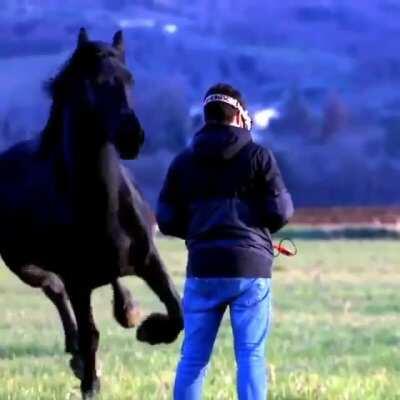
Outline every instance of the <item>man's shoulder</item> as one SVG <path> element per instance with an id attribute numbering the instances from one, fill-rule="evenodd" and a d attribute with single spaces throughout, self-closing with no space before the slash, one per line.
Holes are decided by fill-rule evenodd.
<path id="1" fill-rule="evenodd" d="M 264 164 L 270 160 L 273 155 L 272 151 L 267 147 L 258 143 L 251 141 L 246 147 L 246 152 L 252 161 L 258 164 L 259 163 Z"/>
<path id="2" fill-rule="evenodd" d="M 190 147 L 187 147 L 181 151 L 173 157 L 171 164 L 171 168 L 176 169 L 186 168 L 187 166 L 191 161 L 193 157 L 192 152 Z"/>
<path id="3" fill-rule="evenodd" d="M 266 155 L 270 155 L 272 153 L 271 149 L 267 146 L 266 145 L 257 143 L 253 141 L 253 145 L 254 151 L 258 152 L 258 153 Z"/>

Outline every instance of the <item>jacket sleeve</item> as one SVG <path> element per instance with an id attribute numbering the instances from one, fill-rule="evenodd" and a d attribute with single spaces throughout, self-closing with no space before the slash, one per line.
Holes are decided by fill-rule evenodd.
<path id="1" fill-rule="evenodd" d="M 160 230 L 163 234 L 180 238 L 185 240 L 186 236 L 187 227 L 186 208 L 182 201 L 182 189 L 178 177 L 178 167 L 175 159 L 169 169 L 158 199 L 156 215 L 157 222 Z"/>
<path id="2" fill-rule="evenodd" d="M 257 158 L 257 170 L 256 174 L 258 177 L 260 194 L 259 201 L 261 220 L 263 226 L 267 227 L 271 233 L 275 233 L 287 224 L 294 213 L 292 198 L 285 185 L 276 160 L 271 151 L 262 148 Z"/>

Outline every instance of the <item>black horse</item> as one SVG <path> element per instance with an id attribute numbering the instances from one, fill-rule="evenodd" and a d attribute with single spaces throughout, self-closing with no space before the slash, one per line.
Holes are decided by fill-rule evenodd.
<path id="1" fill-rule="evenodd" d="M 116 32 L 112 45 L 90 40 L 82 27 L 76 50 L 57 76 L 49 82 L 48 89 L 52 98 L 50 117 L 44 130 L 38 139 L 17 144 L 0 156 L 0 253 L 6 265 L 24 282 L 33 287 L 41 288 L 58 309 L 65 332 L 67 352 L 72 354 L 71 367 L 80 380 L 83 399 L 91 398 L 99 391 L 100 385 L 96 370 L 96 354 L 99 338 L 91 310 L 91 294 L 94 288 L 111 283 L 114 291 L 114 314 L 117 321 L 126 328 L 137 325 L 139 315 L 138 308 L 127 289 L 118 282 L 119 277 L 131 275 L 141 276 L 165 305 L 169 315 L 151 314 L 137 329 L 137 339 L 153 344 L 173 342 L 183 327 L 180 298 L 158 254 L 152 239 L 150 221 L 145 202 L 121 165 L 120 160 L 136 158 L 144 140 L 144 132 L 132 108 L 130 94 L 133 78 L 126 66 L 122 32 Z"/>

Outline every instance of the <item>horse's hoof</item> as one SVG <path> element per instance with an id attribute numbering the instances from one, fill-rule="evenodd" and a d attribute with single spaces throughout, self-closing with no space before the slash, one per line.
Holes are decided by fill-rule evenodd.
<path id="1" fill-rule="evenodd" d="M 139 325 L 143 318 L 143 314 L 142 311 L 137 303 L 132 301 L 122 307 L 120 305 L 114 304 L 114 316 L 117 322 L 124 328 L 128 329 L 133 328 Z"/>
<path id="2" fill-rule="evenodd" d="M 82 400 L 92 400 L 96 398 L 100 391 L 100 380 L 96 379 L 90 386 L 89 388 L 86 387 L 87 385 L 82 384 L 81 388 L 82 392 Z"/>
<path id="3" fill-rule="evenodd" d="M 152 345 L 164 343 L 167 344 L 174 342 L 176 340 L 183 328 L 183 324 L 182 320 L 172 320 L 166 315 L 155 313 L 147 318 L 139 327 L 137 331 L 137 338 L 139 341 L 148 343 Z"/>
<path id="4" fill-rule="evenodd" d="M 134 305 L 124 310 L 124 315 L 117 321 L 121 324 L 120 325 L 127 329 L 133 328 L 139 325 L 143 318 L 143 313 L 141 309 L 136 305 Z"/>
<path id="5" fill-rule="evenodd" d="M 89 392 L 82 393 L 82 400 L 92 400 L 96 399 L 99 393 L 100 392 L 92 391 L 87 391 Z"/>
<path id="6" fill-rule="evenodd" d="M 82 400 L 93 400 L 97 397 L 98 393 L 93 392 L 89 391 L 91 392 L 82 393 Z"/>
<path id="7" fill-rule="evenodd" d="M 76 378 L 77 378 L 82 381 L 84 377 L 84 363 L 81 357 L 77 354 L 71 358 L 70 363 L 70 367 L 74 374 Z M 96 375 L 97 377 L 101 377 L 102 373 L 101 363 L 99 361 L 99 365 L 97 365 L 96 370 Z"/>
<path id="8" fill-rule="evenodd" d="M 71 358 L 70 363 L 70 367 L 74 374 L 77 379 L 82 380 L 84 375 L 84 363 L 82 359 L 79 355 L 75 355 Z"/>

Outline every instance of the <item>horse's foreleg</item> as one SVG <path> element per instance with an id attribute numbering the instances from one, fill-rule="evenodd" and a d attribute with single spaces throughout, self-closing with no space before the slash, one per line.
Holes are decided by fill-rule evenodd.
<path id="1" fill-rule="evenodd" d="M 41 288 L 46 296 L 49 298 L 56 307 L 63 325 L 65 337 L 65 351 L 68 353 L 75 354 L 78 350 L 78 344 L 77 327 L 68 303 L 68 297 L 63 283 L 59 276 L 54 273 L 45 270 L 36 266 L 28 265 L 18 269 L 17 274 L 22 281 L 32 287 L 37 288 Z"/>
<path id="2" fill-rule="evenodd" d="M 137 332 L 137 339 L 151 344 L 166 343 L 171 343 L 176 339 L 183 328 L 183 316 L 180 296 L 174 284 L 169 276 L 163 263 L 156 249 L 153 246 L 142 264 L 136 267 L 136 274 L 143 279 L 147 284 L 157 295 L 167 308 L 168 316 L 160 314 L 152 314 L 142 323 Z"/>
<path id="3" fill-rule="evenodd" d="M 80 357 L 81 355 L 82 361 L 83 373 L 81 379 L 81 390 L 83 398 L 85 400 L 93 399 L 100 390 L 100 381 L 97 375 L 96 362 L 96 354 L 99 342 L 99 333 L 95 325 L 92 312 L 91 303 L 91 290 L 82 288 L 69 291 L 72 306 L 75 313 L 78 326 Z"/>
<path id="4" fill-rule="evenodd" d="M 121 226 L 133 240 L 129 254 L 130 265 L 134 266 L 135 274 L 143 279 L 148 285 L 158 296 L 165 305 L 169 315 L 154 314 L 149 317 L 142 323 L 137 332 L 138 339 L 152 344 L 161 343 L 169 343 L 175 340 L 183 328 L 183 324 L 182 311 L 180 297 L 152 241 L 151 232 L 149 228 L 150 223 L 148 210 L 140 193 L 130 182 L 125 170 L 122 170 L 122 179 L 120 188 L 119 203 L 119 207 Z"/>
<path id="5" fill-rule="evenodd" d="M 142 316 L 141 311 L 137 302 L 133 298 L 129 290 L 125 287 L 116 279 L 112 284 L 114 297 L 113 306 L 114 316 L 116 320 L 122 327 L 127 328 L 132 328 L 138 325 L 140 321 Z"/>

